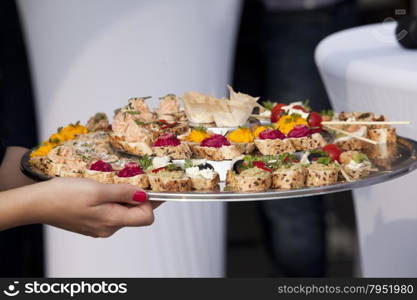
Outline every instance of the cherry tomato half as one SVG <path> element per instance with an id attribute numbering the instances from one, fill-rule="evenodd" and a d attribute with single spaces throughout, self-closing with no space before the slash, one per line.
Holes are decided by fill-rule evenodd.
<path id="1" fill-rule="evenodd" d="M 340 154 L 343 152 L 341 150 L 337 145 L 333 144 L 329 144 L 325 146 L 324 145 L 323 150 L 324 152 L 328 153 L 331 158 L 336 161 L 339 161 Z"/>
<path id="2" fill-rule="evenodd" d="M 280 114 L 284 111 L 281 109 L 284 105 L 285 106 L 287 105 L 283 103 L 277 103 L 273 108 L 271 111 L 271 122 L 274 123 L 278 121 L 280 117 Z"/>
<path id="3" fill-rule="evenodd" d="M 306 113 L 308 112 L 306 108 L 300 105 L 295 105 L 294 104 L 293 109 L 300 110 L 301 110 Z"/>
<path id="4" fill-rule="evenodd" d="M 311 112 L 309 115 L 308 120 L 309 126 L 314 128 L 312 130 L 313 133 L 318 132 L 320 132 L 322 128 L 322 123 L 321 125 L 322 119 L 321 115 L 317 112 Z"/>
<path id="5" fill-rule="evenodd" d="M 255 161 L 254 160 L 253 165 L 256 167 L 260 169 L 264 170 L 268 172 L 272 172 L 272 169 L 268 167 L 267 167 L 265 163 L 261 161 Z"/>

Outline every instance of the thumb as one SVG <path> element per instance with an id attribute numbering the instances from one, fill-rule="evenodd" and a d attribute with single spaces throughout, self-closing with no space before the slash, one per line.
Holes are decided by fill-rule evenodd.
<path id="1" fill-rule="evenodd" d="M 146 192 L 132 185 L 128 184 L 103 184 L 100 194 L 95 204 L 109 203 L 113 202 L 114 203 L 124 203 L 128 204 L 135 205 L 148 201 L 148 196 Z"/>

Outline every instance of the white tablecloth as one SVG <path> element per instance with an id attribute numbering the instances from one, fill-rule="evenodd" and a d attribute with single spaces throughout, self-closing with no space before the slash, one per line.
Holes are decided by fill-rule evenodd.
<path id="1" fill-rule="evenodd" d="M 398 134 L 417 140 L 417 51 L 402 49 L 395 40 L 393 23 L 385 23 L 346 30 L 332 35 L 323 40 L 316 50 L 316 62 L 319 68 L 332 104 L 337 111 L 370 111 L 387 115 L 391 120 L 411 120 L 414 125 L 398 127 Z M 402 178 L 375 186 L 354 191 L 355 207 L 358 229 L 363 276 L 391 276 L 396 277 L 417 276 L 417 171 Z"/>

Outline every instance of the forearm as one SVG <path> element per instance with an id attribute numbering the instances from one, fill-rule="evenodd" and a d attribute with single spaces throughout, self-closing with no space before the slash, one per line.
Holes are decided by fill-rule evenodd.
<path id="1" fill-rule="evenodd" d="M 20 147 L 9 147 L 6 152 L 5 156 L 1 164 L 0 169 L 0 191 L 3 191 L 23 186 L 34 183 L 34 182 L 23 174 L 20 170 L 20 162 L 21 158 L 27 149 Z"/>
<path id="2" fill-rule="evenodd" d="M 43 205 L 48 194 L 47 191 L 47 183 L 45 182 L 31 185 L 6 191 L 0 193 L 0 231 L 10 228 L 23 225 L 38 223 L 42 221 L 41 213 L 45 205 Z"/>

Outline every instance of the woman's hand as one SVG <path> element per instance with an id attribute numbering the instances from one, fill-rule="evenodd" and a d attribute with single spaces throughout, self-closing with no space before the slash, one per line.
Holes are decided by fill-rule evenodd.
<path id="1" fill-rule="evenodd" d="M 157 207 L 160 203 L 147 201 L 146 193 L 129 184 L 102 184 L 89 179 L 67 178 L 57 178 L 49 181 L 1 193 L 2 196 L 8 196 L 5 200 L 0 199 L 0 230 L 9 227 L 33 223 L 44 223 L 78 233 L 94 237 L 109 237 L 122 227 L 129 226 L 144 226 L 152 224 L 154 220 L 153 209 Z M 12 218 L 10 226 L 3 225 L 1 220 L 5 217 Z M 16 201 L 8 204 L 7 199 Z M 9 210 L 9 214 L 4 214 L 4 210 Z"/>

